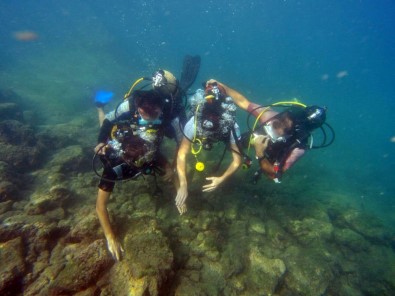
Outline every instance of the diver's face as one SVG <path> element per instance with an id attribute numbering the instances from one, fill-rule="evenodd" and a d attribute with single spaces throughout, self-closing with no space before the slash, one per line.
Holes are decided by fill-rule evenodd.
<path id="1" fill-rule="evenodd" d="M 292 121 L 288 118 L 284 118 L 280 119 L 276 118 L 266 124 L 264 128 L 265 128 L 266 133 L 272 140 L 274 142 L 278 141 L 278 140 L 287 135 L 287 131 L 292 127 Z"/>
<path id="2" fill-rule="evenodd" d="M 147 121 L 154 121 L 159 118 L 162 112 L 161 108 L 157 107 L 154 108 L 148 112 L 146 111 L 148 110 L 143 110 L 145 109 L 140 107 L 138 108 L 137 109 L 138 113 L 140 114 L 141 118 Z"/>

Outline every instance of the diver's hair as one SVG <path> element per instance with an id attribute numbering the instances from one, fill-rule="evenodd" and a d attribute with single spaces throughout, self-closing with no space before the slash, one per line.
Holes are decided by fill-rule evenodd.
<path id="1" fill-rule="evenodd" d="M 294 121 L 290 112 L 288 111 L 287 111 L 279 113 L 277 116 L 275 116 L 277 120 L 272 123 L 274 128 L 282 128 L 286 133 L 291 131 L 293 129 L 294 125 Z"/>
<path id="2" fill-rule="evenodd" d="M 159 115 L 158 109 L 162 110 L 164 101 L 163 100 L 159 93 L 155 90 L 137 90 L 133 92 L 133 98 L 136 108 L 140 108 L 151 117 L 155 117 Z"/>

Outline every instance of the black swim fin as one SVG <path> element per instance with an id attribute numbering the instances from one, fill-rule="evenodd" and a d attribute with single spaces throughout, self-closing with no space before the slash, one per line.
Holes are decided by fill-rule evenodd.
<path id="1" fill-rule="evenodd" d="M 183 64 L 180 81 L 179 85 L 183 92 L 187 92 L 187 91 L 192 85 L 196 79 L 197 76 L 200 68 L 201 61 L 201 57 L 198 55 L 194 56 L 186 55 L 184 58 Z"/>

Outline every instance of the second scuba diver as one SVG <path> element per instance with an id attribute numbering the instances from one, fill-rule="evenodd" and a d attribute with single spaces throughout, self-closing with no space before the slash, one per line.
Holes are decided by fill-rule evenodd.
<path id="1" fill-rule="evenodd" d="M 206 85 L 205 91 L 199 89 L 190 100 L 190 104 L 194 114 L 186 124 L 184 130 L 184 137 L 179 148 L 177 158 L 177 170 L 179 181 L 179 186 L 176 197 L 176 206 L 180 214 L 184 214 L 187 211 L 186 200 L 188 196 L 188 184 L 186 174 L 186 157 L 190 152 L 196 157 L 196 170 L 201 171 L 204 169 L 204 164 L 198 160 L 198 155 L 202 149 L 210 150 L 214 143 L 221 141 L 228 145 L 232 153 L 233 160 L 224 173 L 220 176 L 207 177 L 209 184 L 203 185 L 203 192 L 209 192 L 214 190 L 239 168 L 242 162 L 242 158 L 237 143 L 240 134 L 238 125 L 235 120 L 235 116 L 236 106 L 223 88 L 215 83 Z"/>

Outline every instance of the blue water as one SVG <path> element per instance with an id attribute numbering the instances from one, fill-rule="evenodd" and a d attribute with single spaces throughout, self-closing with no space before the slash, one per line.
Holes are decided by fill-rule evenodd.
<path id="1" fill-rule="evenodd" d="M 99 89 L 112 90 L 120 99 L 134 80 L 159 68 L 167 69 L 179 76 L 183 55 L 188 54 L 202 55 L 202 67 L 195 87 L 208 78 L 215 78 L 241 91 L 252 101 L 263 104 L 285 99 L 299 98 L 304 103 L 328 106 L 328 121 L 336 131 L 336 142 L 328 148 L 310 153 L 308 163 L 313 174 L 323 170 L 322 182 L 347 192 L 351 198 L 361 199 L 369 209 L 389 223 L 395 223 L 395 180 L 393 170 L 395 162 L 394 86 L 395 52 L 395 2 L 390 0 L 368 1 L 364 0 L 334 1 L 313 0 L 307 1 L 204 1 L 99 1 L 20 1 L 2 0 L 0 6 L 0 89 L 10 89 L 40 106 L 64 112 L 70 117 L 82 114 L 92 106 L 92 95 Z M 26 40 L 14 36 L 19 31 L 33 31 L 37 36 Z M 315 186 L 307 181 L 305 186 Z"/>

